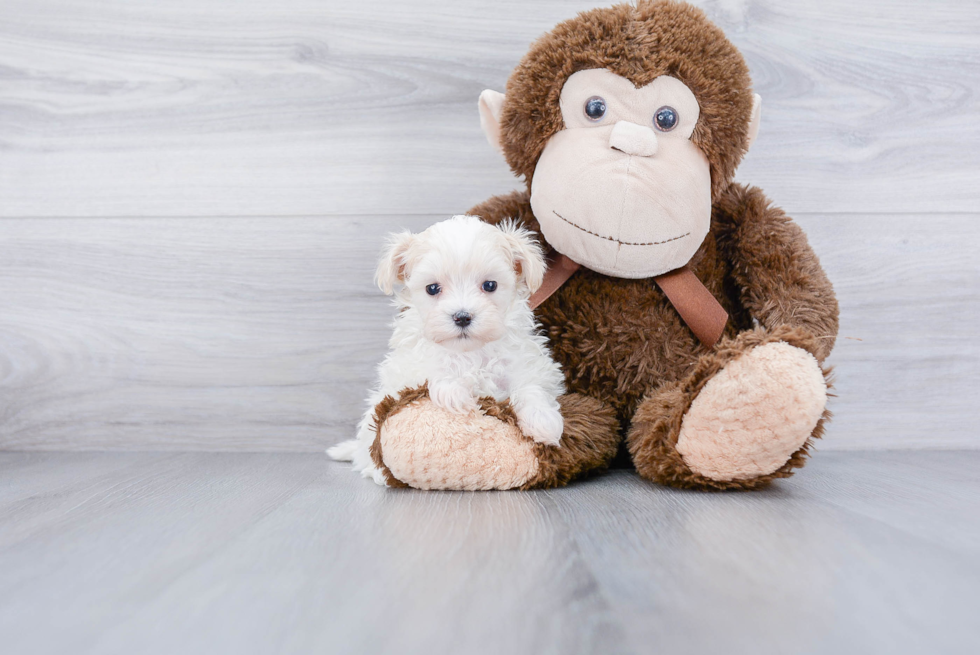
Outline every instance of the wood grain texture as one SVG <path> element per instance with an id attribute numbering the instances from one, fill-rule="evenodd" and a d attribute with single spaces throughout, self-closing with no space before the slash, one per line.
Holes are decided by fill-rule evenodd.
<path id="1" fill-rule="evenodd" d="M 393 309 L 370 281 L 384 234 L 402 227 L 419 229 L 442 217 L 420 216 L 408 218 L 368 217 L 230 219 L 0 219 L 0 431 L 0 449 L 318 450 L 351 434 L 376 365 L 385 351 Z M 980 263 L 974 254 L 980 215 L 813 215 L 798 217 L 836 287 L 842 306 L 841 337 L 831 361 L 836 367 L 837 397 L 830 402 L 835 415 L 820 449 L 939 447 L 979 447 L 975 401 L 980 394 L 980 347 L 974 338 L 980 319 Z"/>
<path id="2" fill-rule="evenodd" d="M 0 13 L 0 216 L 279 216 L 283 215 L 453 213 L 517 184 L 479 132 L 476 101 L 482 88 L 500 88 L 531 41 L 558 22 L 594 5 L 596 0 L 456 2 L 382 0 L 370 3 L 311 0 L 256 1 L 178 0 L 159 2 L 52 0 L 5 0 Z M 980 65 L 976 45 L 980 14 L 974 2 L 894 0 L 803 2 L 727 0 L 700 2 L 746 56 L 764 102 L 762 134 L 738 177 L 761 186 L 792 212 L 975 212 L 980 174 Z"/>
<path id="3" fill-rule="evenodd" d="M 975 653 L 980 644 L 974 609 L 980 601 L 980 532 L 972 519 L 980 510 L 977 452 L 831 453 L 771 489 L 750 494 L 694 493 L 659 488 L 623 470 L 558 491 L 458 493 L 381 489 L 319 454 L 132 454 L 0 453 L 0 635 L 6 652 L 25 653 L 426 653 L 706 653 Z"/>
<path id="4" fill-rule="evenodd" d="M 483 87 L 499 88 L 534 37 L 594 2 L 383 0 L 367 4 L 297 0 L 280 2 L 7 0 L 0 11 L 0 449 L 317 450 L 349 434 L 387 337 L 391 310 L 369 282 L 383 232 L 402 226 L 421 227 L 518 184 L 479 133 L 475 103 Z M 913 447 L 977 447 L 975 398 L 980 390 L 980 353 L 974 337 L 980 316 L 980 274 L 975 253 L 980 162 L 980 62 L 976 47 L 980 10 L 959 0 L 797 3 L 729 0 L 701 3 L 745 54 L 764 102 L 763 132 L 738 177 L 761 186 L 804 225 L 839 291 L 843 310 L 834 421 L 822 448 Z"/>
<path id="5" fill-rule="evenodd" d="M 373 263 L 387 228 L 395 228 L 396 220 L 324 219 L 172 219 L 0 220 L 0 296 L 6 300 L 0 323 L 0 443 L 5 447 L 96 448 L 318 449 L 349 426 L 361 409 L 373 367 L 383 354 L 392 313 L 384 297 L 372 286 Z"/>

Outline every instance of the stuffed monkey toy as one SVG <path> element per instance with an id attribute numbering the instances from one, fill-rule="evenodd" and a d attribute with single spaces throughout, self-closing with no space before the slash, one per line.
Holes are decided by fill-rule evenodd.
<path id="1" fill-rule="evenodd" d="M 642 477 L 670 486 L 703 489 L 754 489 L 789 475 L 802 464 L 827 419 L 827 371 L 822 365 L 835 344 L 839 310 L 832 287 L 800 228 L 758 189 L 733 182 L 736 167 L 757 135 L 761 106 L 742 56 L 700 9 L 678 2 L 660 0 L 593 10 L 564 22 L 534 44 L 507 81 L 506 95 L 486 90 L 479 100 L 481 123 L 488 138 L 527 185 L 525 190 L 487 200 L 467 212 L 493 224 L 514 217 L 537 234 L 551 261 L 548 276 L 532 301 L 554 357 L 564 370 L 568 393 L 560 399 L 565 428 L 559 447 L 536 444 L 521 434 L 509 406 L 486 400 L 479 417 L 437 415 L 423 388 L 407 390 L 378 404 L 373 458 L 390 485 L 434 489 L 550 488 L 608 467 L 621 448 Z"/>

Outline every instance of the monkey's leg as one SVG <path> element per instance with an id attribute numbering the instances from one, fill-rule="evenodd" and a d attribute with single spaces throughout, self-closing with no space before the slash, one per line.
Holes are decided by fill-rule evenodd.
<path id="1" fill-rule="evenodd" d="M 390 486 L 453 490 L 526 489 L 562 486 L 574 479 L 605 468 L 615 455 L 620 437 L 614 411 L 593 398 L 570 393 L 559 398 L 565 425 L 560 447 L 536 443 L 522 434 L 510 405 L 485 399 L 478 414 L 460 415 L 432 405 L 425 387 L 403 391 L 397 399 L 387 397 L 376 409 L 376 436 L 371 453 L 376 466 L 383 472 Z"/>
<path id="2" fill-rule="evenodd" d="M 635 412 L 627 441 L 636 469 L 644 477 L 669 486 L 708 489 L 752 489 L 766 485 L 774 479 L 787 477 L 804 464 L 813 439 L 819 438 L 829 414 L 826 409 L 829 370 L 823 370 L 811 353 L 816 346 L 813 339 L 800 329 L 778 328 L 772 331 L 749 331 L 722 342 L 714 351 L 703 356 L 688 379 L 663 385 L 647 396 Z"/>

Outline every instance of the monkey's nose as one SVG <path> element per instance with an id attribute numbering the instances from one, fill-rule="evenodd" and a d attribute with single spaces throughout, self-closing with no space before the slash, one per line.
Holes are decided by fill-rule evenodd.
<path id="1" fill-rule="evenodd" d="M 472 320 L 472 316 L 467 312 L 463 311 L 459 311 L 452 316 L 454 322 L 458 327 L 462 328 L 466 328 L 470 324 Z"/>
<path id="2" fill-rule="evenodd" d="M 643 126 L 627 121 L 617 121 L 610 135 L 609 144 L 611 148 L 619 150 L 627 154 L 646 157 L 655 155 L 658 149 L 657 137 L 652 128 Z"/>

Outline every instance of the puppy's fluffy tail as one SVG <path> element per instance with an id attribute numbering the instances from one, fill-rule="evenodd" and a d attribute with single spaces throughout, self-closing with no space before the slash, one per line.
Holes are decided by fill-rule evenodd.
<path id="1" fill-rule="evenodd" d="M 337 461 L 353 461 L 358 448 L 358 439 L 352 439 L 340 443 L 327 449 L 326 452 L 329 457 Z"/>

